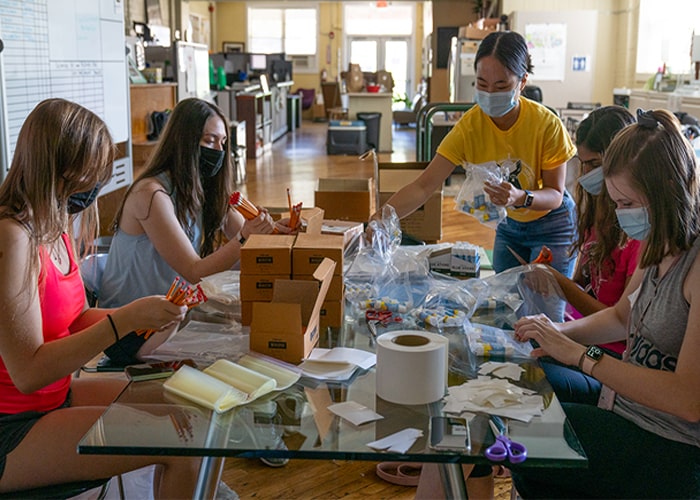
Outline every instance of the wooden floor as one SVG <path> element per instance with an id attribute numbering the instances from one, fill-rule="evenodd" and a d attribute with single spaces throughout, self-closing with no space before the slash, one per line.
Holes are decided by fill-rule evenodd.
<path id="1" fill-rule="evenodd" d="M 255 498 L 266 499 L 325 499 L 342 498 L 413 499 L 416 488 L 390 484 L 377 477 L 374 471 L 376 463 L 363 461 L 292 460 L 285 467 L 274 469 L 266 466 L 256 459 L 240 459 L 228 458 L 225 463 L 222 479 L 243 499 Z M 352 178 L 373 176 L 372 161 L 361 161 L 355 156 L 328 156 L 325 150 L 327 124 L 304 121 L 301 128 L 281 138 L 273 144 L 272 151 L 256 160 L 248 160 L 246 184 L 238 187 L 255 203 L 267 207 L 287 207 L 286 189 L 290 187 L 293 202 L 303 202 L 304 206 L 313 206 L 317 178 L 327 177 Z M 494 231 L 478 223 L 475 219 L 455 211 L 452 198 L 446 197 L 443 203 L 443 241 L 467 241 L 488 248 L 493 248 Z M 415 161 L 415 128 L 395 128 L 393 135 L 394 153 L 379 154 L 379 161 L 401 162 Z M 495 499 L 504 500 L 510 498 L 510 480 L 496 479 Z"/>

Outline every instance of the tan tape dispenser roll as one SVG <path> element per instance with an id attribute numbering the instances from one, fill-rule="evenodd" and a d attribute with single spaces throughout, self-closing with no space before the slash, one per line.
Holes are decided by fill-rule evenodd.
<path id="1" fill-rule="evenodd" d="M 423 331 L 396 330 L 377 337 L 376 393 L 380 398 L 393 403 L 411 405 L 432 403 L 441 399 L 445 394 L 447 379 L 448 340 L 440 335 Z"/>

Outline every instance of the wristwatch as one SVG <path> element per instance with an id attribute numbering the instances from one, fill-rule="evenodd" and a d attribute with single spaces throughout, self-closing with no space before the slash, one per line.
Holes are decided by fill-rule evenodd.
<path id="1" fill-rule="evenodd" d="M 531 206 L 533 202 L 534 198 L 532 192 L 528 190 L 524 190 L 525 194 L 525 199 L 523 204 L 521 205 L 514 206 L 514 208 L 526 208 Z"/>
<path id="2" fill-rule="evenodd" d="M 579 368 L 584 374 L 591 375 L 594 367 L 600 360 L 604 354 L 604 351 L 599 347 L 595 345 L 590 345 L 581 357 L 579 363 Z"/>

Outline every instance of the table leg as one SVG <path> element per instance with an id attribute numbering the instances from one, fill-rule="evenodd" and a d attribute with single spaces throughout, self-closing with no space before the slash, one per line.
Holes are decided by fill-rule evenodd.
<path id="1" fill-rule="evenodd" d="M 224 458 L 220 457 L 203 457 L 201 463 L 198 477 L 193 499 L 198 500 L 210 500 L 215 498 L 224 463 Z"/>
<path id="2" fill-rule="evenodd" d="M 468 499 L 463 471 L 460 463 L 443 463 L 439 465 L 440 475 L 444 489 L 444 498 L 455 499 Z"/>

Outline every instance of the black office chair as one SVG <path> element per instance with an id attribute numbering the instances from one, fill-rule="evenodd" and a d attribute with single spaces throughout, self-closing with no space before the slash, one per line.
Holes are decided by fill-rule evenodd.
<path id="1" fill-rule="evenodd" d="M 522 96 L 534 101 L 541 103 L 543 102 L 542 90 L 539 86 L 531 85 L 526 85 L 522 92 Z"/>
<path id="2" fill-rule="evenodd" d="M 67 499 L 76 496 L 96 488 L 100 488 L 97 498 L 100 500 L 105 498 L 111 478 L 87 481 L 83 481 L 64 483 L 61 484 L 3 493 L 0 493 L 0 500 L 9 500 L 20 499 L 24 500 Z M 119 497 L 124 499 L 121 477 L 119 477 Z"/>

